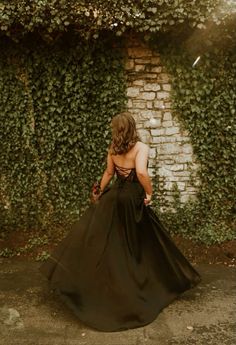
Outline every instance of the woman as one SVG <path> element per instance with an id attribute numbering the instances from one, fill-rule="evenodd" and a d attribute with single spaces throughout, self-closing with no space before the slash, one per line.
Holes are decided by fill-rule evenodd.
<path id="1" fill-rule="evenodd" d="M 104 331 L 118 331 L 143 326 L 153 321 L 160 312 L 164 308 L 181 293 L 197 284 L 200 280 L 199 275 L 170 239 L 168 234 L 149 205 L 152 197 L 152 188 L 147 169 L 148 157 L 148 147 L 140 141 L 136 131 L 135 121 L 129 113 L 121 113 L 114 117 L 111 124 L 112 128 L 112 142 L 107 154 L 107 166 L 102 178 L 99 192 L 94 194 L 94 204 L 90 206 L 71 231 L 45 263 L 40 268 L 41 272 L 49 279 L 52 288 L 56 289 L 65 302 L 72 308 L 81 321 L 92 327 Z M 115 173 L 116 179 L 110 188 L 108 185 Z"/>

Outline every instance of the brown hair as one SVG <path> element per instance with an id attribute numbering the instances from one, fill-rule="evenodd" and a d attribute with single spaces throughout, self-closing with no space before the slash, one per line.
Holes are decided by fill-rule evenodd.
<path id="1" fill-rule="evenodd" d="M 129 112 L 122 112 L 114 117 L 111 122 L 112 134 L 112 143 L 110 149 L 111 154 L 115 155 L 118 154 L 122 154 L 128 152 L 140 139 L 137 133 L 135 120 Z"/>

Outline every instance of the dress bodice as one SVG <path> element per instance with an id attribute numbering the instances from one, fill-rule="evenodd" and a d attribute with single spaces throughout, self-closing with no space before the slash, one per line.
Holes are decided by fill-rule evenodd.
<path id="1" fill-rule="evenodd" d="M 137 180 L 136 171 L 136 169 L 134 168 L 126 168 L 119 166 L 115 164 L 115 171 L 117 178 L 123 181 L 132 181 Z"/>

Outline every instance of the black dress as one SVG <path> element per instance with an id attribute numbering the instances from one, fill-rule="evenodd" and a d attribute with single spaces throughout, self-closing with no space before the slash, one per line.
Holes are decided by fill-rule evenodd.
<path id="1" fill-rule="evenodd" d="M 197 284 L 201 280 L 199 275 L 171 240 L 167 232 L 151 208 L 144 205 L 145 193 L 137 178 L 135 169 L 124 169 L 116 166 L 116 180 L 111 187 L 104 191 L 97 203 L 91 205 L 85 212 L 66 237 L 58 246 L 49 258 L 40 266 L 40 270 L 48 279 L 52 288 L 59 292 L 60 296 L 73 310 L 81 321 L 93 328 L 104 331 L 118 331 L 143 326 L 153 321 L 160 312 L 164 308 L 181 293 Z"/>

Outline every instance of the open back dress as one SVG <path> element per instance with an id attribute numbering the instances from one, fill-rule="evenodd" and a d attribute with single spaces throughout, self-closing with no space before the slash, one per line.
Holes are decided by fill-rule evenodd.
<path id="1" fill-rule="evenodd" d="M 51 255 L 40 267 L 41 273 L 46 276 L 50 283 L 51 288 L 56 290 L 60 296 L 84 324 L 102 331 L 118 331 L 143 326 L 153 321 L 161 311 L 181 293 L 195 286 L 200 280 L 200 276 L 172 241 L 168 233 L 150 206 L 144 206 L 145 192 L 137 177 L 135 168 L 127 169 L 115 165 L 116 180 L 110 187 L 105 190 L 97 202 L 88 207 L 82 216 L 74 225 L 66 237 L 60 243 Z"/>

